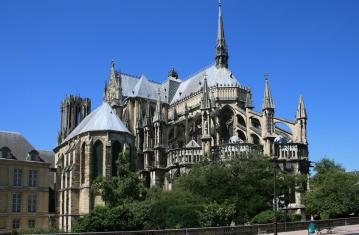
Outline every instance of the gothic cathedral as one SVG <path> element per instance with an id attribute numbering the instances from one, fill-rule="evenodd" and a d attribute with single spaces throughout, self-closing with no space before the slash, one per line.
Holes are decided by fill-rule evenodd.
<path id="1" fill-rule="evenodd" d="M 140 170 L 148 187 L 157 186 L 170 191 L 172 179 L 187 172 L 191 166 L 214 154 L 225 159 L 240 153 L 246 153 L 256 150 L 277 159 L 280 168 L 290 173 L 308 175 L 309 168 L 307 136 L 306 132 L 307 116 L 302 95 L 299 98 L 295 120 L 289 120 L 275 116 L 275 107 L 269 85 L 268 77 L 265 77 L 264 95 L 261 110 L 256 111 L 252 104 L 252 92 L 250 88 L 242 85 L 229 70 L 229 57 L 222 20 L 221 4 L 219 4 L 218 15 L 218 29 L 214 64 L 208 66 L 204 69 L 185 79 L 181 79 L 174 69 L 169 70 L 167 80 L 159 83 L 150 80 L 143 76 L 137 77 L 117 71 L 112 61 L 109 77 L 104 89 L 103 103 L 91 112 L 91 99 L 68 95 L 61 103 L 61 122 L 58 137 L 58 145 L 55 149 L 57 168 L 57 211 L 59 215 L 59 226 L 66 231 L 71 231 L 71 226 L 78 217 L 88 213 L 96 205 L 103 203 L 100 197 L 90 193 L 91 183 L 97 176 L 110 177 L 116 174 L 116 160 L 120 152 L 126 152 L 133 166 Z M 302 213 L 301 193 L 294 192 L 290 209 L 297 213 Z M 287 129 L 279 127 L 278 123 L 286 125 Z"/>

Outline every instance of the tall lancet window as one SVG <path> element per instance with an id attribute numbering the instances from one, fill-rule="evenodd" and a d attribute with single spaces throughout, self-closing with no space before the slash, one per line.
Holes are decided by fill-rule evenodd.
<path id="1" fill-rule="evenodd" d="M 81 149 L 81 183 L 84 184 L 85 182 L 85 174 L 86 164 L 85 149 L 85 143 L 83 143 Z"/>
<path id="2" fill-rule="evenodd" d="M 117 176 L 118 165 L 117 161 L 119 158 L 122 151 L 122 147 L 120 143 L 116 141 L 112 144 L 112 176 Z"/>
<path id="3" fill-rule="evenodd" d="M 94 144 L 93 149 L 93 166 L 92 179 L 96 179 L 98 177 L 103 175 L 103 145 L 101 141 L 98 141 Z"/>

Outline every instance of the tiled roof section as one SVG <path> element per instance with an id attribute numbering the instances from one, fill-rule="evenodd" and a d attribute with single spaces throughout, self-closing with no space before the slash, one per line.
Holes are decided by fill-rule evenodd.
<path id="1" fill-rule="evenodd" d="M 82 121 L 80 123 L 66 138 L 63 143 L 67 141 L 80 134 L 93 131 L 117 131 L 121 132 L 130 133 L 130 132 L 125 125 L 119 118 L 114 110 L 110 107 L 111 106 L 104 101 L 99 107 L 92 112 Z"/>
<path id="2" fill-rule="evenodd" d="M 51 164 L 50 166 L 51 168 L 55 168 L 55 155 L 53 151 L 38 150 L 40 157 L 43 161 Z"/>
<path id="3" fill-rule="evenodd" d="M 35 150 L 35 148 L 26 140 L 24 136 L 19 133 L 14 132 L 0 131 L 0 148 L 7 147 L 11 150 L 11 154 L 18 160 L 22 160 L 25 161 L 27 156 L 30 151 Z"/>
<path id="4" fill-rule="evenodd" d="M 214 65 L 212 65 L 193 75 L 187 79 L 182 82 L 176 92 L 170 104 L 172 104 L 202 89 L 203 82 L 204 78 L 205 73 L 207 77 L 208 86 L 210 87 L 218 85 L 219 86 L 234 86 L 239 84 L 239 83 L 234 76 L 230 70 L 226 68 L 218 68 Z"/>
<path id="5" fill-rule="evenodd" d="M 51 151 L 36 150 L 28 141 L 22 134 L 15 132 L 0 131 L 0 148 L 6 147 L 10 149 L 11 153 L 17 160 L 26 161 L 27 157 L 28 157 L 28 153 L 34 150 L 38 152 L 40 157 L 41 161 L 52 164 L 51 165 L 51 167 L 54 167 L 54 163 L 55 157 L 54 153 Z"/>
<path id="6" fill-rule="evenodd" d="M 143 74 L 141 77 L 137 77 L 121 73 L 122 83 L 121 82 L 122 87 L 122 90 L 124 98 L 129 97 L 139 97 L 148 99 L 157 100 L 158 87 L 159 88 L 163 87 L 162 86 L 161 84 L 148 80 Z M 162 89 L 161 90 L 161 101 L 163 102 L 167 102 L 168 101 L 164 98 L 166 97 L 166 92 Z"/>
<path id="7" fill-rule="evenodd" d="M 121 74 L 121 85 L 123 94 L 121 94 L 125 97 L 131 96 L 133 88 L 134 88 L 140 79 L 139 77 L 134 76 L 122 73 Z"/>

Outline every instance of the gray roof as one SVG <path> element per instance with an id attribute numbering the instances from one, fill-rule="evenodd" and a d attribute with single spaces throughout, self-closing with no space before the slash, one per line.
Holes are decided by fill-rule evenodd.
<path id="1" fill-rule="evenodd" d="M 27 156 L 30 151 L 35 150 L 35 149 L 20 133 L 14 132 L 1 131 L 0 134 L 0 148 L 4 147 L 8 147 L 11 151 L 12 155 L 18 160 L 23 160 L 25 161 Z"/>
<path id="2" fill-rule="evenodd" d="M 55 157 L 53 152 L 52 151 L 48 151 L 38 150 L 34 148 L 22 134 L 16 132 L 0 131 L 0 148 L 4 147 L 8 147 L 11 151 L 12 155 L 18 160 L 26 161 L 26 159 L 28 155 L 28 153 L 34 150 L 38 152 L 41 160 L 44 162 L 50 163 L 53 168 L 54 164 L 54 161 Z"/>
<path id="3" fill-rule="evenodd" d="M 51 164 L 50 166 L 51 168 L 55 168 L 55 155 L 53 151 L 38 150 L 39 154 L 41 159 L 46 162 Z"/>
<path id="4" fill-rule="evenodd" d="M 80 134 L 93 131 L 117 131 L 121 132 L 130 133 L 126 126 L 120 119 L 117 115 L 115 111 L 111 108 L 109 104 L 104 101 L 99 107 L 92 112 L 83 120 L 80 123 L 66 138 L 63 143 L 67 141 Z"/>
<path id="5" fill-rule="evenodd" d="M 239 85 L 239 83 L 234 76 L 230 70 L 226 68 L 218 68 L 214 65 L 212 65 L 191 76 L 180 84 L 170 104 L 172 104 L 202 89 L 203 82 L 205 73 L 207 76 L 207 82 L 209 87 L 216 86 L 234 86 Z"/>
<path id="6" fill-rule="evenodd" d="M 160 87 L 161 91 L 161 100 L 162 102 L 166 102 L 165 97 L 165 92 L 162 91 L 162 85 L 158 83 L 148 80 L 143 74 L 141 77 L 137 77 L 122 73 L 121 74 L 122 81 L 121 83 L 123 95 L 125 97 L 138 97 L 150 99 L 155 100 L 157 100 L 158 96 L 158 90 Z"/>

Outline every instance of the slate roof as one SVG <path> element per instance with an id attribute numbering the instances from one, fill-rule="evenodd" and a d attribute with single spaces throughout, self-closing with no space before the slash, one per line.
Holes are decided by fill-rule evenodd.
<path id="1" fill-rule="evenodd" d="M 148 79 L 143 75 L 141 77 L 137 77 L 126 74 L 121 73 L 122 82 L 121 83 L 122 89 L 122 93 L 124 97 L 138 97 L 150 99 L 155 100 L 157 100 L 158 96 L 158 91 L 159 87 L 162 90 L 162 85 L 158 83 L 151 81 Z M 165 97 L 165 92 L 161 91 L 161 100 L 162 102 L 166 102 Z"/>
<path id="2" fill-rule="evenodd" d="M 26 161 L 29 152 L 33 150 L 37 151 L 39 154 L 40 159 L 44 162 L 52 164 L 51 165 L 51 167 L 54 167 L 54 163 L 55 157 L 53 152 L 51 151 L 47 151 L 39 150 L 35 149 L 21 133 L 4 131 L 0 131 L 0 148 L 4 147 L 8 147 L 11 151 L 12 156 L 13 155 L 15 159 L 23 161 Z"/>
<path id="3" fill-rule="evenodd" d="M 117 131 L 131 134 L 130 133 L 126 126 L 120 119 L 116 114 L 116 112 L 112 109 L 108 103 L 104 102 L 101 105 L 87 116 L 80 123 L 66 138 L 63 143 L 82 133 L 94 131 Z"/>
<path id="4" fill-rule="evenodd" d="M 170 104 L 172 104 L 202 89 L 203 82 L 204 78 L 205 73 L 207 77 L 208 86 L 210 87 L 218 85 L 221 86 L 234 86 L 239 84 L 239 83 L 232 73 L 228 68 L 218 68 L 214 65 L 212 65 L 191 76 L 180 84 Z"/>

